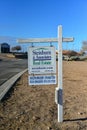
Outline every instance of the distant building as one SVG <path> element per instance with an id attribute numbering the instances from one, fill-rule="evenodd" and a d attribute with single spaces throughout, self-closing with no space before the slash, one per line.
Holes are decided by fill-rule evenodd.
<path id="1" fill-rule="evenodd" d="M 10 51 L 10 45 L 6 43 L 2 43 L 1 45 L 0 43 L 0 53 L 9 53 Z"/>

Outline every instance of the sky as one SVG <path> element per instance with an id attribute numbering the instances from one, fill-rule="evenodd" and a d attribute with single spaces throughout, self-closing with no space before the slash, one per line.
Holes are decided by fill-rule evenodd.
<path id="1" fill-rule="evenodd" d="M 64 45 L 65 49 L 69 49 L 71 47 L 72 50 L 80 51 L 81 50 L 82 42 L 87 40 L 87 0 L 0 0 L 0 42 L 7 42 L 13 46 L 14 46 L 17 44 L 15 39 L 20 38 L 53 38 L 53 37 L 57 38 L 58 36 L 58 26 L 61 25 L 62 25 L 63 29 L 63 37 L 74 37 L 74 42 L 72 43 L 63 43 L 63 47 Z M 28 44 L 23 44 L 23 49 L 25 49 Z"/>

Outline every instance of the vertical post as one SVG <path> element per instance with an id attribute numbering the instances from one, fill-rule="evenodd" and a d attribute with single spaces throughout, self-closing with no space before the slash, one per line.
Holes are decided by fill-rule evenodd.
<path id="1" fill-rule="evenodd" d="M 63 122 L 63 97 L 62 90 L 63 86 L 62 81 L 62 26 L 60 26 L 62 25 L 58 26 L 58 87 L 57 96 L 58 100 L 57 98 L 58 102 L 58 122 Z"/>

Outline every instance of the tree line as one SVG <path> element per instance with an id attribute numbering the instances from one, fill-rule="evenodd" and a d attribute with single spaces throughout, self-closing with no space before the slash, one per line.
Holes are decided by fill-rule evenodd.
<path id="1" fill-rule="evenodd" d="M 17 52 L 21 50 L 22 50 L 21 46 L 15 46 L 10 49 L 13 51 L 17 51 Z"/>

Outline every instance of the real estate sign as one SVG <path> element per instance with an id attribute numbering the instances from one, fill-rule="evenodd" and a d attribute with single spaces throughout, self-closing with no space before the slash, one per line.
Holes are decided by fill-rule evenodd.
<path id="1" fill-rule="evenodd" d="M 56 56 L 55 47 L 29 47 L 28 54 L 28 58 L 29 56 L 28 60 L 28 64 L 29 74 L 45 74 L 52 73 L 56 73 Z"/>

